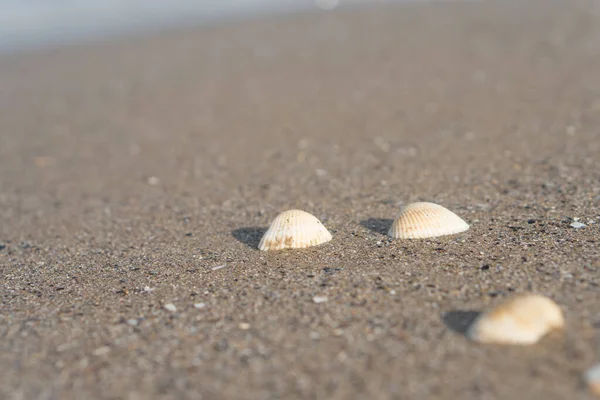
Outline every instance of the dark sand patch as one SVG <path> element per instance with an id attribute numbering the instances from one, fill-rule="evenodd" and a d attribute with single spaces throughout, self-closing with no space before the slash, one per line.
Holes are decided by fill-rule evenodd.
<path id="1" fill-rule="evenodd" d="M 264 234 L 268 228 L 262 227 L 249 227 L 247 228 L 240 228 L 232 231 L 232 236 L 242 243 L 243 243 L 250 247 L 250 248 L 257 249 L 261 239 Z"/>
<path id="2" fill-rule="evenodd" d="M 449 328 L 458 333 L 462 335 L 465 335 L 469 328 L 481 313 L 482 312 L 476 311 L 449 311 L 451 312 L 444 313 L 442 317 L 444 322 Z"/>

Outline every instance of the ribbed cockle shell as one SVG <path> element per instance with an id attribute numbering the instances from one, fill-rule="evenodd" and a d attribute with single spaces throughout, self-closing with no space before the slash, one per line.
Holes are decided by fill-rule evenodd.
<path id="1" fill-rule="evenodd" d="M 459 233 L 469 229 L 469 225 L 454 213 L 439 205 L 427 202 L 417 202 L 409 205 L 404 208 L 399 216 L 393 223 L 389 230 L 388 235 L 394 238 L 405 239 L 413 239 L 430 238 Z"/>
<path id="2" fill-rule="evenodd" d="M 319 220 L 314 216 L 306 212 L 299 210 L 289 210 L 281 213 L 274 219 L 269 228 L 260 241 L 258 248 L 263 251 L 271 250 L 292 249 L 304 248 L 321 244 L 331 240 L 332 236 Z"/>

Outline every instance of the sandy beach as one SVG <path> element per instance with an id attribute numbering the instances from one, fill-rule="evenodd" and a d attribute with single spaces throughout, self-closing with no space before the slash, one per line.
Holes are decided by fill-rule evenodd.
<path id="1" fill-rule="evenodd" d="M 512 1 L 381 5 L 262 18 L 0 57 L 0 399 L 588 399 L 581 374 L 600 359 L 600 8 L 594 2 Z M 523 291 L 541 293 L 559 303 L 568 325 L 532 346 L 478 345 L 461 334 L 473 316 Z M 427 200 L 450 208 L 472 226 L 464 234 L 424 240 L 390 240 L 385 233 L 403 205 Z M 269 252 L 256 250 L 259 238 L 279 211 L 297 207 L 317 216 L 334 236 L 331 242 L 304 250 Z M 314 303 L 314 296 L 328 297 L 326 302 Z M 570 227 L 578 219 L 586 228 Z"/>

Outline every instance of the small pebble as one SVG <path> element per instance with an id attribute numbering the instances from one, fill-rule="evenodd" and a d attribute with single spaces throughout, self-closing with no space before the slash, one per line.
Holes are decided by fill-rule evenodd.
<path id="1" fill-rule="evenodd" d="M 584 378 L 586 382 L 591 393 L 595 394 L 600 396 L 600 363 L 596 364 L 586 371 Z"/>
<path id="2" fill-rule="evenodd" d="M 243 330 L 247 330 L 251 328 L 250 324 L 246 323 L 240 323 L 239 326 L 239 328 Z"/>
<path id="3" fill-rule="evenodd" d="M 319 177 L 325 177 L 327 175 L 327 171 L 323 169 L 317 169 L 316 171 L 316 175 Z"/>
<path id="4" fill-rule="evenodd" d="M 383 246 L 383 242 L 379 241 L 377 243 L 376 241 L 376 245 L 379 247 L 382 247 Z"/>
<path id="5" fill-rule="evenodd" d="M 204 303 L 195 303 L 194 306 L 196 309 L 202 309 L 206 307 L 206 304 Z"/>
<path id="6" fill-rule="evenodd" d="M 586 227 L 587 226 L 583 223 L 576 221 L 570 225 L 570 226 L 576 229 L 578 229 Z"/>
<path id="7" fill-rule="evenodd" d="M 155 289 L 148 286 L 145 286 L 144 288 L 144 292 L 151 292 L 155 290 Z"/>
<path id="8" fill-rule="evenodd" d="M 62 352 L 70 349 L 73 348 L 73 343 L 69 342 L 70 343 L 65 343 L 61 345 L 57 346 L 56 351 L 58 352 Z"/>
<path id="9" fill-rule="evenodd" d="M 324 303 L 328 301 L 328 298 L 325 296 L 315 296 L 314 298 L 313 296 L 313 301 L 318 304 L 320 303 Z"/>
<path id="10" fill-rule="evenodd" d="M 93 354 L 96 356 L 102 356 L 108 354 L 110 351 L 110 347 L 106 346 L 104 346 L 94 350 Z"/>
<path id="11" fill-rule="evenodd" d="M 56 164 L 56 159 L 52 157 L 48 156 L 38 156 L 40 157 L 35 157 L 34 161 L 36 166 L 41 167 L 45 167 L 50 166 Z"/>
<path id="12" fill-rule="evenodd" d="M 137 326 L 139 323 L 138 319 L 130 319 L 126 321 L 128 325 L 133 326 Z"/>
<path id="13" fill-rule="evenodd" d="M 177 310 L 176 306 L 174 304 L 170 303 L 166 304 L 165 303 L 164 307 L 167 311 L 174 312 L 178 311 Z"/>

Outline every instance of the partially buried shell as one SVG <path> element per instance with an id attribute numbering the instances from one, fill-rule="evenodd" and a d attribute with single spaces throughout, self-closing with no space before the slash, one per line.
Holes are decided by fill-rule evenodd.
<path id="1" fill-rule="evenodd" d="M 304 248 L 321 244 L 331 240 L 332 236 L 319 220 L 314 216 L 306 212 L 299 210 L 289 210 L 281 213 L 274 219 L 269 228 L 260 241 L 258 248 L 263 251 L 272 250 L 291 249 Z"/>
<path id="2" fill-rule="evenodd" d="M 405 239 L 415 239 L 430 238 L 459 233 L 468 230 L 469 226 L 465 221 L 449 210 L 437 204 L 426 202 L 417 202 L 406 206 L 402 211 L 400 215 L 393 223 L 389 230 L 388 235 L 394 238 Z"/>
<path id="3" fill-rule="evenodd" d="M 549 298 L 539 295 L 527 294 L 518 296 L 479 316 L 467 331 L 467 336 L 472 340 L 483 343 L 526 345 L 536 343 L 551 330 L 562 328 L 564 324 L 563 314 L 559 306 Z"/>
<path id="4" fill-rule="evenodd" d="M 587 384 L 590 391 L 595 395 L 600 396 L 600 363 L 595 365 L 585 372 L 584 378 Z"/>

